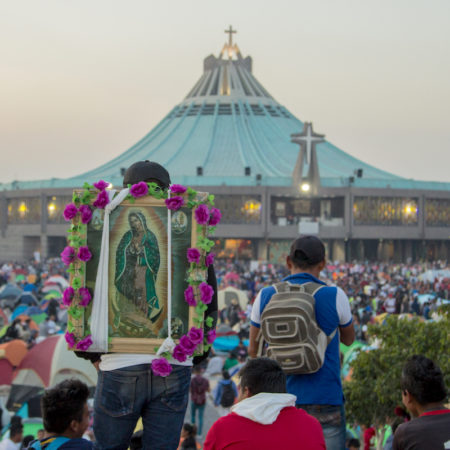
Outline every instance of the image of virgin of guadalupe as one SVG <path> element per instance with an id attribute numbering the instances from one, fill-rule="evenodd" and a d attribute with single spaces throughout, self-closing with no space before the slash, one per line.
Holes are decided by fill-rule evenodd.
<path id="1" fill-rule="evenodd" d="M 152 322 L 157 320 L 162 311 L 156 292 L 156 281 L 160 263 L 160 255 L 156 236 L 148 229 L 145 216 L 139 212 L 129 212 L 128 219 L 130 229 L 122 237 L 116 250 L 116 263 L 115 284 L 117 291 L 131 303 L 126 309 L 135 311 L 131 316 L 122 310 L 131 320 L 134 315 L 138 321 L 144 317 Z"/>

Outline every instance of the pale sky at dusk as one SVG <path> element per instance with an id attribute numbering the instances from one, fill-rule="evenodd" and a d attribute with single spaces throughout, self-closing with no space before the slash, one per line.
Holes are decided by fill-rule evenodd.
<path id="1" fill-rule="evenodd" d="M 0 182 L 72 176 L 96 167 L 125 151 L 146 134 L 186 95 L 203 73 L 203 59 L 211 53 L 218 55 L 227 37 L 223 31 L 231 24 L 238 32 L 234 37 L 244 56 L 253 56 L 253 74 L 276 100 L 302 121 L 312 121 L 316 130 L 341 149 L 377 167 L 405 177 L 450 182 L 450 0 L 318 0 L 314 1 L 212 0 L 76 0 L 0 0 Z"/>

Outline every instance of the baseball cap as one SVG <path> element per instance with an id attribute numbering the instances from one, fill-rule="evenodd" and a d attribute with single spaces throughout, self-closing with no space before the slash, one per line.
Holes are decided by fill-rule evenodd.
<path id="1" fill-rule="evenodd" d="M 302 236 L 297 239 L 292 243 L 290 251 L 290 258 L 294 263 L 298 263 L 310 265 L 314 265 L 322 262 L 325 258 L 325 248 L 323 243 L 320 239 L 315 236 Z"/>
<path id="2" fill-rule="evenodd" d="M 171 183 L 170 176 L 168 172 L 164 167 L 157 163 L 146 160 L 144 161 L 139 161 L 133 164 L 126 170 L 123 181 L 123 186 L 126 187 L 130 184 L 132 185 L 150 179 L 154 179 L 160 182 L 163 188 L 168 188 Z"/>

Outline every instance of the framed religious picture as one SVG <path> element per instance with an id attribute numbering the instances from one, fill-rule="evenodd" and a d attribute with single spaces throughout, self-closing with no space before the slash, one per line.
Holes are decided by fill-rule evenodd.
<path id="1" fill-rule="evenodd" d="M 170 358 L 175 348 L 184 350 L 184 357 L 201 352 L 212 342 L 203 332 L 205 322 L 204 313 L 212 296 L 212 289 L 206 282 L 207 266 L 212 263 L 213 255 L 209 252 L 214 243 L 208 237 L 220 219 L 220 213 L 213 205 L 213 196 L 174 184 L 169 192 L 160 191 L 154 183 L 140 183 L 118 192 L 109 190 L 100 182 L 81 190 L 75 190 L 72 204 L 67 205 L 63 215 L 72 222 L 69 239 L 70 243 L 61 256 L 71 275 L 71 287 L 64 294 L 64 301 L 69 307 L 69 322 L 66 338 L 70 348 L 79 350 L 136 353 L 161 354 L 160 348 L 164 344 L 163 356 Z M 169 338 L 173 345 L 166 346 Z"/>

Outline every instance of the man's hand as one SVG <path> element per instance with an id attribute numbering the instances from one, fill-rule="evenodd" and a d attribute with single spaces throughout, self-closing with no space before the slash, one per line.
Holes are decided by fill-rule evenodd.
<path id="1" fill-rule="evenodd" d="M 96 369 L 98 373 L 99 369 L 100 371 L 99 364 L 100 364 L 100 360 L 98 360 L 92 363 Z"/>
<path id="2" fill-rule="evenodd" d="M 351 324 L 345 327 L 339 327 L 340 336 L 340 340 L 343 344 L 348 346 L 350 345 L 354 342 L 355 338 L 355 332 L 353 323 L 351 323 Z"/>

